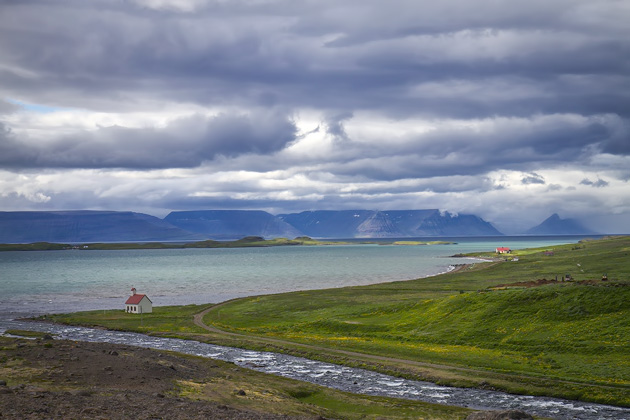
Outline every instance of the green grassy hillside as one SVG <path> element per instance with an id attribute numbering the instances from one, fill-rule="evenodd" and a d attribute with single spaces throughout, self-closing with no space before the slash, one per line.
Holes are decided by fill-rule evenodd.
<path id="1" fill-rule="evenodd" d="M 475 263 L 448 274 L 427 278 L 357 287 L 296 292 L 239 299 L 213 306 L 204 318 L 205 323 L 220 329 L 210 331 L 193 324 L 191 316 L 204 308 L 194 306 L 157 308 L 142 319 L 122 311 L 100 311 L 51 316 L 56 321 L 175 336 L 240 347 L 290 353 L 449 385 L 501 389 L 509 392 L 553 396 L 630 406 L 630 241 L 630 237 L 618 237 L 542 249 L 521 250 L 499 258 L 494 254 L 481 255 L 495 260 Z M 554 281 L 568 273 L 574 280 L 569 282 Z M 605 272 L 609 280 L 600 280 Z"/>
<path id="2" fill-rule="evenodd" d="M 218 307 L 205 318 L 206 322 L 223 329 L 249 335 L 276 337 L 292 341 L 416 361 L 435 363 L 506 373 L 612 387 L 609 391 L 601 390 L 576 391 L 573 397 L 630 404 L 630 238 L 614 238 L 556 247 L 550 256 L 547 249 L 525 250 L 508 257 L 518 257 L 518 261 L 482 263 L 458 272 L 431 278 L 361 287 L 292 293 L 243 299 Z M 546 278 L 554 279 L 568 273 L 576 280 L 531 288 L 510 287 L 492 290 L 488 287 Z M 600 281 L 604 272 L 610 280 Z"/>

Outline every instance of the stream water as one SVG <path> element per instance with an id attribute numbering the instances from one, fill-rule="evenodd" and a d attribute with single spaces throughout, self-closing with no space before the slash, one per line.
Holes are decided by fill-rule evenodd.
<path id="1" fill-rule="evenodd" d="M 587 420 L 630 420 L 630 409 L 597 404 L 552 398 L 515 395 L 494 391 L 440 386 L 432 383 L 397 378 L 374 372 L 274 353 L 253 351 L 219 346 L 187 340 L 152 337 L 140 334 L 6 319 L 0 319 L 0 334 L 9 329 L 16 329 L 40 331 L 55 334 L 57 338 L 79 341 L 116 343 L 163 350 L 170 350 L 188 354 L 228 361 L 250 369 L 300 380 L 353 393 L 394 397 L 458 406 L 482 409 L 518 409 L 532 414 L 556 419 Z"/>

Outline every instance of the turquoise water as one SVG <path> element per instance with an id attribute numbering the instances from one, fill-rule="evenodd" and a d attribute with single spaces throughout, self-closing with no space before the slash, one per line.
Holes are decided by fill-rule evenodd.
<path id="1" fill-rule="evenodd" d="M 437 274 L 448 270 L 450 265 L 464 263 L 463 259 L 448 257 L 459 253 L 494 250 L 498 246 L 507 246 L 514 249 L 577 242 L 581 237 L 502 237 L 498 238 L 456 238 L 457 244 L 428 246 L 342 245 L 312 247 L 282 247 L 226 249 L 189 249 L 105 251 L 89 250 L 0 253 L 0 314 L 26 315 L 94 309 L 121 308 L 132 287 L 149 296 L 155 305 L 163 305 L 218 302 L 237 297 L 309 289 L 330 288 L 418 278 Z"/>

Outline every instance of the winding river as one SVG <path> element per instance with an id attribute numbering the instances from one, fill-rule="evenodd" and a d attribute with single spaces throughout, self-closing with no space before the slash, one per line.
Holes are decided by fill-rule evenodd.
<path id="1" fill-rule="evenodd" d="M 240 366 L 259 371 L 300 380 L 353 393 L 393 397 L 479 409 L 518 409 L 532 414 L 556 419 L 595 420 L 630 420 L 630 409 L 591 403 L 544 397 L 515 395 L 494 391 L 440 386 L 432 383 L 397 378 L 363 369 L 353 368 L 281 354 L 245 350 L 186 340 L 154 337 L 136 333 L 103 330 L 36 322 L 0 319 L 0 333 L 4 333 L 7 329 L 17 329 L 39 331 L 53 334 L 58 338 L 78 341 L 103 342 L 131 345 L 162 350 L 168 350 L 232 362 Z"/>

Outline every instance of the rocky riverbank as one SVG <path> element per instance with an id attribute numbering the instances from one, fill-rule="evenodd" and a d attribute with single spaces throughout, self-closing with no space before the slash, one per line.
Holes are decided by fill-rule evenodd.
<path id="1" fill-rule="evenodd" d="M 312 417 L 292 417 L 235 408 L 228 404 L 185 397 L 187 384 L 208 382 L 218 377 L 226 378 L 230 369 L 238 369 L 223 363 L 130 346 L 45 339 L 27 340 L 0 337 L 0 419 L 189 419 L 193 418 L 216 419 L 268 420 L 316 418 Z M 246 391 L 231 388 L 228 392 L 236 398 L 247 399 Z"/>
<path id="2" fill-rule="evenodd" d="M 318 409 L 310 405 L 309 414 L 299 414 L 277 395 L 277 384 L 268 384 L 269 388 L 261 394 L 246 386 L 254 375 L 263 375 L 236 366 L 232 363 L 127 345 L 51 339 L 51 335 L 34 333 L 34 339 L 0 337 L 0 419 L 156 419 L 198 419 L 273 420 L 325 419 L 332 417 L 318 413 Z M 461 409 L 438 409 L 426 419 L 472 419 L 477 420 L 534 419 L 524 413 L 516 411 L 471 413 Z M 306 392 L 306 388 L 290 389 L 284 382 L 282 387 L 292 398 Z M 405 414 L 389 412 L 396 418 L 408 418 Z M 417 416 L 410 410 L 409 418 Z"/>

